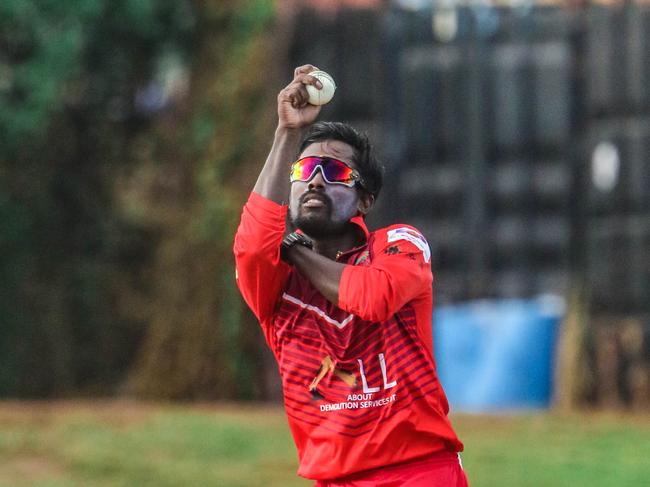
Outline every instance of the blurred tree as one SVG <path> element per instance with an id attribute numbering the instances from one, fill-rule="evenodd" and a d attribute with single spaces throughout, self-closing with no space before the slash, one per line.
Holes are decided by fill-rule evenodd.
<path id="1" fill-rule="evenodd" d="M 260 398 L 265 395 L 259 329 L 245 310 L 234 284 L 234 263 L 232 257 L 232 239 L 244 199 L 254 182 L 255 173 L 267 151 L 274 118 L 274 91 L 267 88 L 273 71 L 268 30 L 264 30 L 272 16 L 272 4 L 268 1 L 231 2 L 227 7 L 220 1 L 202 3 L 197 11 L 196 50 L 191 60 L 188 103 L 184 113 L 175 114 L 158 128 L 159 143 L 169 147 L 162 153 L 169 154 L 166 172 L 177 185 L 164 190 L 168 196 L 146 214 L 158 214 L 165 232 L 153 270 L 154 298 L 151 302 L 151 321 L 143 348 L 128 388 L 139 395 L 176 398 L 210 398 L 221 397 Z"/>
<path id="2" fill-rule="evenodd" d="M 234 293 L 229 247 L 246 180 L 239 174 L 244 156 L 255 152 L 256 125 L 263 123 L 260 82 L 250 71 L 264 62 L 261 29 L 272 16 L 271 0 L 191 2 L 187 0 L 74 0 L 66 3 L 49 0 L 7 0 L 0 3 L 0 217 L 4 227 L 0 235 L 0 395 L 45 396 L 91 392 L 109 393 L 119 386 L 138 352 L 140 358 L 131 383 L 135 392 L 172 397 L 209 397 L 236 393 L 254 395 L 254 390 L 235 386 L 253 373 L 240 353 L 257 340 L 240 331 L 241 305 Z M 190 91 L 183 90 L 183 79 L 190 79 Z"/>

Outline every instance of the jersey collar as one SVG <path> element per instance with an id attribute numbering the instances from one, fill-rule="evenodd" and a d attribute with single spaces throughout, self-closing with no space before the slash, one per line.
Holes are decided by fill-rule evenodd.
<path id="1" fill-rule="evenodd" d="M 339 251 L 336 256 L 336 260 L 338 261 L 359 251 L 366 247 L 368 240 L 370 234 L 366 225 L 363 215 L 358 215 L 351 218 L 350 222 L 358 227 L 363 233 L 365 241 L 360 245 L 344 251 Z"/>
<path id="2" fill-rule="evenodd" d="M 369 237 L 369 232 L 364 219 L 363 215 L 356 215 L 350 219 L 350 222 L 356 225 L 362 230 L 365 239 L 367 243 L 367 241 Z"/>

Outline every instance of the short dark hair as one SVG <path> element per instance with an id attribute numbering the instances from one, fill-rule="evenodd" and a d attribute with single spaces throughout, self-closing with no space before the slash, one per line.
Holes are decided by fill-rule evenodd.
<path id="1" fill-rule="evenodd" d="M 335 140 L 343 142 L 351 146 L 354 150 L 354 158 L 353 162 L 360 174 L 362 180 L 360 186 L 364 190 L 377 198 L 383 183 L 383 167 L 374 154 L 374 150 L 369 141 L 367 134 L 359 132 L 349 124 L 341 122 L 325 122 L 321 121 L 312 125 L 300 144 L 299 153 L 302 153 L 310 144 L 326 140 Z"/>

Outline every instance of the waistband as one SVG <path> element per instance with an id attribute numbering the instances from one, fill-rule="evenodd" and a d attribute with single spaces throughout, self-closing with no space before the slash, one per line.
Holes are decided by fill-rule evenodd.
<path id="1" fill-rule="evenodd" d="M 439 467 L 446 465 L 458 465 L 462 466 L 460 458 L 460 452 L 448 451 L 444 450 L 399 463 L 380 467 L 355 473 L 348 476 L 329 480 L 334 484 L 364 480 L 381 479 L 391 475 L 398 475 L 402 472 L 423 469 Z M 317 485 L 329 485 L 325 482 Z"/>

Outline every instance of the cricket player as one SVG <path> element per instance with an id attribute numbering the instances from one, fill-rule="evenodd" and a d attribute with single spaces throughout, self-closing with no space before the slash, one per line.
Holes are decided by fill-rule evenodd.
<path id="1" fill-rule="evenodd" d="M 299 455 L 299 475 L 317 481 L 315 486 L 350 487 L 467 487 L 467 481 L 458 456 L 463 447 L 447 419 L 448 403 L 436 373 L 432 347 L 432 276 L 429 245 L 417 229 L 401 223 L 370 232 L 364 218 L 371 211 L 382 186 L 382 171 L 367 139 L 345 123 L 315 122 L 321 107 L 308 104 L 306 85 L 321 86 L 319 81 L 308 73 L 318 68 L 307 64 L 296 69 L 293 80 L 278 94 L 278 123 L 272 148 L 243 211 L 234 246 L 238 285 L 243 296 L 259 320 L 267 342 L 277 359 L 283 387 L 285 409 Z"/>

